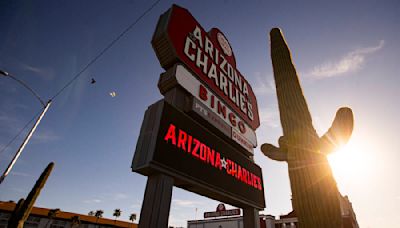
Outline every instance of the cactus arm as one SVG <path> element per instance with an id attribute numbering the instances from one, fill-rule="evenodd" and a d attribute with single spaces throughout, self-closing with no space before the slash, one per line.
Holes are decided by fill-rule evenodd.
<path id="1" fill-rule="evenodd" d="M 29 216 L 30 213 L 38 196 L 39 196 L 40 192 L 44 186 L 54 166 L 54 162 L 52 162 L 48 164 L 48 165 L 42 173 L 27 197 L 26 200 L 21 199 L 18 203 L 14 210 L 14 211 L 9 221 L 9 225 L 7 226 L 14 228 L 23 228 L 24 224 L 24 223 Z"/>
<path id="2" fill-rule="evenodd" d="M 264 143 L 266 144 L 261 145 L 261 150 L 263 153 L 265 155 L 271 159 L 277 161 L 287 161 L 287 151 L 283 151 L 279 148 L 274 146 L 275 145 Z"/>
<path id="3" fill-rule="evenodd" d="M 328 154 L 336 150 L 341 146 L 347 143 L 351 135 L 353 130 L 354 122 L 353 113 L 351 109 L 346 107 L 341 107 L 337 112 L 331 127 L 329 129 L 320 139 L 320 152 L 325 153 L 323 154 Z"/>

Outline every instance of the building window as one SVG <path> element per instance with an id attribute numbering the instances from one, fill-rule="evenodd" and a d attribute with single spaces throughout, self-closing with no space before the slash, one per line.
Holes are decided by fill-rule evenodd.
<path id="1" fill-rule="evenodd" d="M 29 216 L 27 220 L 26 220 L 24 224 L 24 228 L 35 228 L 39 227 L 39 225 L 41 218 L 39 217 L 33 216 Z"/>
<path id="2" fill-rule="evenodd" d="M 9 217 L 10 219 L 10 214 L 6 213 L 0 213 L 0 228 L 7 228 Z"/>
<path id="3" fill-rule="evenodd" d="M 61 220 L 53 220 L 53 222 L 51 224 L 51 228 L 62 228 L 66 227 L 66 223 L 68 222 Z"/>

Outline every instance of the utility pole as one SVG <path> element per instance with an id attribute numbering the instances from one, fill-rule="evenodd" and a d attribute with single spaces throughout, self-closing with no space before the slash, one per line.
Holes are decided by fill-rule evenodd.
<path id="1" fill-rule="evenodd" d="M 42 119 L 49 108 L 51 104 L 52 101 L 50 100 L 45 104 L 38 94 L 24 82 L 11 75 L 7 72 L 0 70 L 0 75 L 6 76 L 11 78 L 19 83 L 29 90 L 39 101 L 43 106 L 43 110 L 40 115 L 37 119 L 35 123 L 32 127 L 20 146 L 7 168 L 4 172 L 0 178 L 0 184 L 3 182 L 6 177 L 10 172 L 17 160 L 21 154 L 26 145 L 29 141 L 36 129 Z"/>

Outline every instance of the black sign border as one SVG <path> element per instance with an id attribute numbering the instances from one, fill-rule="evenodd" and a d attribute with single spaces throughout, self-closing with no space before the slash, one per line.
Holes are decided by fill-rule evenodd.
<path id="1" fill-rule="evenodd" d="M 162 99 L 149 107 L 145 114 L 139 138 L 136 146 L 136 150 L 132 166 L 133 171 L 138 172 L 147 176 L 162 172 L 174 178 L 175 186 L 194 192 L 201 195 L 228 203 L 242 208 L 250 206 L 256 208 L 261 209 L 265 208 L 264 188 L 262 178 L 262 172 L 260 167 L 248 158 L 238 152 L 234 152 L 235 150 L 232 146 L 199 124 L 186 114 L 178 110 L 163 100 Z M 163 117 L 162 114 L 164 109 L 176 110 L 173 112 L 180 113 L 184 117 L 192 121 L 194 125 L 198 125 L 197 127 L 202 128 L 209 135 L 217 140 L 220 140 L 228 146 L 234 155 L 234 157 L 241 156 L 241 159 L 245 159 L 257 169 L 257 175 L 259 175 L 263 189 L 261 190 L 262 194 L 261 199 L 257 200 L 251 200 L 247 197 L 219 187 L 214 186 L 206 182 L 190 176 L 185 173 L 180 172 L 174 169 L 154 160 L 157 148 L 157 143 L 160 139 L 159 130 L 160 132 L 160 123 Z M 249 188 L 254 188 L 251 186 L 246 186 Z"/>

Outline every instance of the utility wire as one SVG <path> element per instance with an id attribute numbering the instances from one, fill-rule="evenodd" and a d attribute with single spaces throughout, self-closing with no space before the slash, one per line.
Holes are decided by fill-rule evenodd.
<path id="1" fill-rule="evenodd" d="M 20 128 L 20 131 L 1 149 L 0 154 L 0 155 L 15 141 L 21 134 L 33 121 L 34 120 L 37 118 L 42 111 L 41 109 L 40 111 L 39 111 L 34 115 L 30 121 L 29 120 L 21 130 Z"/>
<path id="2" fill-rule="evenodd" d="M 103 55 L 112 47 L 130 30 L 145 16 L 162 0 L 157 0 L 143 13 L 132 23 L 122 32 L 111 42 L 80 71 L 69 81 L 53 96 L 52 96 L 50 100 L 53 100 L 58 96 L 67 88 L 77 79 L 92 65 Z M 24 127 L 0 150 L 0 155 L 16 140 L 27 127 L 31 124 L 33 120 L 37 118 L 38 116 L 42 111 L 41 109 L 40 111 L 35 114 L 30 121 L 28 121 Z M 21 83 L 23 85 L 31 91 L 35 97 L 39 99 L 43 106 L 45 104 L 44 103 L 42 99 L 30 88 L 24 83 L 16 78 L 11 76 L 8 73 L 3 75 L 8 76 L 9 76 Z"/>
<path id="3" fill-rule="evenodd" d="M 155 2 L 143 13 L 131 24 L 121 33 L 111 42 L 96 56 L 80 71 L 69 81 L 52 97 L 51 96 L 51 100 L 53 100 L 58 96 L 68 87 L 77 79 L 92 65 L 106 52 L 116 43 L 130 30 L 148 13 L 162 0 L 158 0 Z"/>

